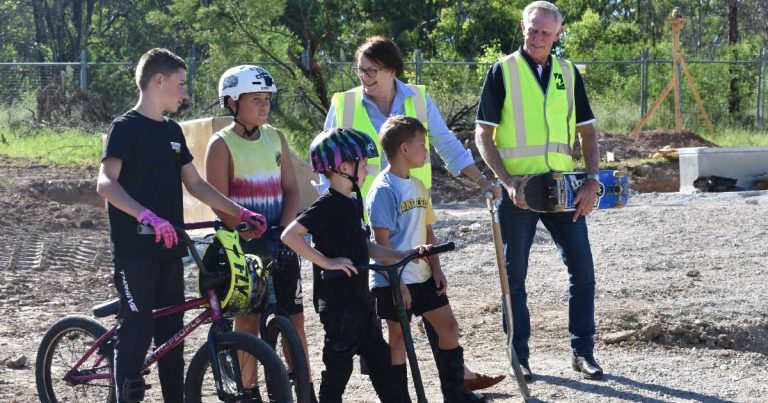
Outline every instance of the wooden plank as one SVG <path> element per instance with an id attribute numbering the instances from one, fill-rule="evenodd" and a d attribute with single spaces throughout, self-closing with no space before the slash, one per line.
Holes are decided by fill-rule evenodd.
<path id="1" fill-rule="evenodd" d="M 674 81 L 674 77 L 668 84 L 646 114 L 642 118 L 630 134 L 637 134 L 647 122 L 667 96 L 673 87 Z"/>
<path id="2" fill-rule="evenodd" d="M 689 84 L 698 108 L 708 128 L 710 134 L 714 134 L 713 126 L 709 117 L 706 111 L 702 100 L 700 96 L 696 85 L 694 80 L 687 67 L 687 65 L 682 56 L 678 51 L 677 56 L 682 68 L 682 70 Z"/>

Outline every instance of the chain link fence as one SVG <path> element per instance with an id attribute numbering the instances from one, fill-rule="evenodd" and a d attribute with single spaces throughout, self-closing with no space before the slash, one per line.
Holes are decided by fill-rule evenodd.
<path id="1" fill-rule="evenodd" d="M 47 87 L 64 83 L 85 93 L 97 96 L 112 116 L 128 109 L 137 101 L 138 93 L 133 79 L 135 62 L 86 62 L 66 63 L 28 63 L 0 62 L 0 102 L 6 106 L 36 96 Z M 651 60 L 646 50 L 635 60 L 575 61 L 581 68 L 589 97 L 600 127 L 629 130 L 645 113 L 672 77 L 672 60 Z M 765 129 L 765 97 L 768 66 L 766 52 L 763 48 L 753 59 L 737 61 L 691 60 L 687 63 L 710 118 L 716 123 L 738 124 L 744 127 Z M 474 108 L 490 63 L 423 61 L 417 51 L 415 58 L 406 62 L 405 81 L 428 85 L 428 91 L 450 125 L 471 124 L 474 118 Z M 307 118 L 312 126 L 322 125 L 323 113 L 317 102 L 311 102 L 304 94 L 314 92 L 309 80 L 299 81 L 274 63 L 255 62 L 271 70 L 278 83 L 288 82 L 297 83 L 298 88 L 280 88 L 275 105 L 275 111 Z M 193 58 L 189 58 L 188 77 L 191 101 L 194 107 L 190 117 L 207 116 L 218 113 L 216 90 L 219 72 L 211 71 Z M 360 84 L 352 70 L 352 62 L 320 62 L 328 94 L 349 89 Z M 704 127 L 687 81 L 682 79 L 681 86 L 682 113 L 686 127 Z M 667 99 L 648 124 L 658 127 L 672 127 L 674 120 L 673 102 Z M 732 98 L 732 88 L 739 95 L 737 100 Z M 734 115 L 740 116 L 734 123 Z"/>

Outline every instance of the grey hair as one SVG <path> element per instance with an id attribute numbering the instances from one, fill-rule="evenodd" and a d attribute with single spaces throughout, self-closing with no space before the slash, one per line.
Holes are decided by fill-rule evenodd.
<path id="1" fill-rule="evenodd" d="M 538 10 L 542 10 L 550 13 L 555 16 L 558 24 L 562 26 L 563 17 L 559 9 L 553 4 L 547 1 L 534 1 L 527 5 L 524 9 L 522 15 L 523 20 L 525 21 L 529 15 Z"/>

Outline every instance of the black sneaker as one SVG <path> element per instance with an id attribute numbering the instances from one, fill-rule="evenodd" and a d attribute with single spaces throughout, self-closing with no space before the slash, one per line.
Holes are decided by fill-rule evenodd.
<path id="1" fill-rule="evenodd" d="M 581 356 L 577 355 L 572 355 L 572 366 L 575 371 L 582 373 L 584 378 L 589 379 L 601 379 L 603 375 L 603 370 L 595 360 L 593 355 L 590 354 Z"/>

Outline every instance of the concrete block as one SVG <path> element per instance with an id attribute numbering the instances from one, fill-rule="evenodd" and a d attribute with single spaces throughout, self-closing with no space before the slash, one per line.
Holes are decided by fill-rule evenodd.
<path id="1" fill-rule="evenodd" d="M 713 175 L 738 179 L 736 185 L 745 189 L 750 189 L 754 187 L 755 177 L 768 172 L 768 147 L 718 148 L 679 148 L 680 177 L 680 193 L 692 193 L 696 191 L 693 185 L 694 180 L 701 176 L 708 176 Z"/>

